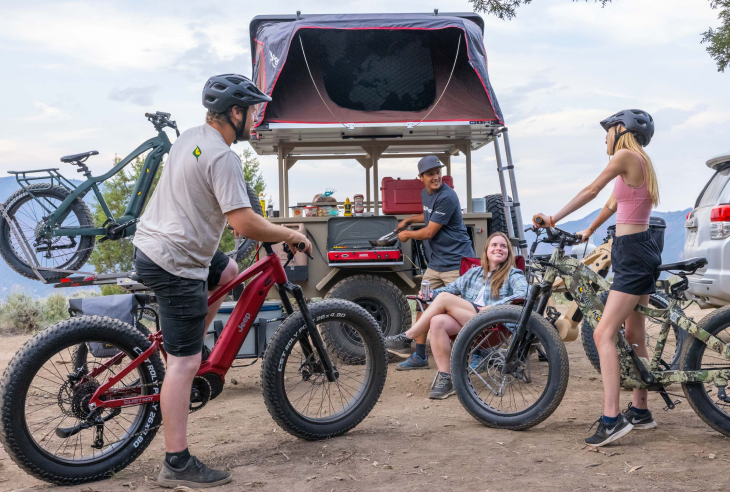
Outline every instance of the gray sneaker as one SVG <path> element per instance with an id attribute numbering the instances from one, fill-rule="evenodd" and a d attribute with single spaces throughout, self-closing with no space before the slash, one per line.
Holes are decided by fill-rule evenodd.
<path id="1" fill-rule="evenodd" d="M 413 340 L 410 339 L 403 333 L 397 335 L 391 336 L 385 338 L 385 344 L 387 351 L 393 354 L 406 357 L 410 355 L 412 351 L 411 346 Z"/>
<path id="2" fill-rule="evenodd" d="M 168 488 L 174 488 L 180 486 L 192 488 L 203 488 L 214 487 L 226 484 L 232 481 L 232 477 L 230 473 L 210 468 L 198 460 L 195 456 L 191 456 L 183 468 L 173 468 L 164 460 L 157 481 L 157 485 Z"/>
<path id="3" fill-rule="evenodd" d="M 429 367 L 428 357 L 422 359 L 417 353 L 413 353 L 407 360 L 396 365 L 396 370 L 401 371 L 415 370 L 422 369 L 428 369 Z"/>
<path id="4" fill-rule="evenodd" d="M 438 382 L 433 388 L 430 392 L 429 397 L 431 399 L 445 399 L 452 395 L 456 393 L 452 382 L 451 375 L 444 373 L 440 373 Z"/>
<path id="5" fill-rule="evenodd" d="M 630 402 L 628 408 L 623 413 L 627 421 L 633 425 L 633 429 L 644 430 L 656 428 L 657 424 L 650 411 L 647 410 L 643 415 L 639 415 L 635 410 L 636 410 Z"/>

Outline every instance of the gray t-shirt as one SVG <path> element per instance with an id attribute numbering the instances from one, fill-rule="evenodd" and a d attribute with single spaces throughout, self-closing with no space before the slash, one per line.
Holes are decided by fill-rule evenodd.
<path id="1" fill-rule="evenodd" d="M 241 161 L 234 151 L 226 144 L 221 134 L 210 125 L 206 124 L 183 132 L 172 147 L 159 182 L 138 225 L 133 244 L 164 270 L 181 277 L 203 280 L 207 278 L 209 265 L 220 241 L 226 222 L 225 213 L 237 209 L 251 206 L 247 193 Z"/>
<path id="2" fill-rule="evenodd" d="M 432 221 L 442 225 L 440 229 L 432 239 L 426 241 L 428 258 L 428 267 L 438 272 L 446 272 L 460 269 L 461 259 L 465 257 L 474 257 L 474 252 L 462 216 L 458 198 L 454 190 L 443 182 L 441 188 L 431 195 L 425 188 L 421 193 L 426 227 Z"/>

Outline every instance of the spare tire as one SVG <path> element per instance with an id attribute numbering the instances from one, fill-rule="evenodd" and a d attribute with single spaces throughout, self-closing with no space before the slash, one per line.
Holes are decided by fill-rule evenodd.
<path id="1" fill-rule="evenodd" d="M 485 195 L 486 208 L 486 212 L 491 213 L 491 229 L 488 231 L 490 235 L 495 232 L 502 232 L 509 235 L 503 198 L 501 194 Z M 514 236 L 518 236 L 518 225 L 515 213 L 513 209 L 511 209 L 512 221 Z"/>
<path id="2" fill-rule="evenodd" d="M 380 276 L 360 274 L 348 277 L 336 283 L 325 296 L 325 299 L 334 298 L 349 300 L 363 307 L 377 322 L 384 337 L 398 334 L 408 330 L 411 326 L 412 319 L 411 308 L 403 292 L 392 282 Z M 333 322 L 324 324 L 322 332 L 326 342 L 336 344 L 340 349 L 340 354 L 349 354 L 355 359 L 361 360 L 364 355 L 362 344 L 357 335 L 344 324 Z"/>

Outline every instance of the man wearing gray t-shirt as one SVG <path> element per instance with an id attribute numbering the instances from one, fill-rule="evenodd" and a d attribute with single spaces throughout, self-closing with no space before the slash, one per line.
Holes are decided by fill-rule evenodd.
<path id="1" fill-rule="evenodd" d="M 173 145 L 156 189 L 141 219 L 134 239 L 136 271 L 146 285 L 152 289 L 157 297 L 164 348 L 167 353 L 167 368 L 161 392 L 161 409 L 163 415 L 166 455 L 156 484 L 165 487 L 214 487 L 231 481 L 230 473 L 211 469 L 189 454 L 186 435 L 192 384 L 201 362 L 201 352 L 207 325 L 216 313 L 220 303 L 207 306 L 208 290 L 219 282 L 231 281 L 238 268 L 217 250 L 226 222 L 230 224 L 236 233 L 258 241 L 287 242 L 294 252 L 299 244 L 304 243 L 308 252 L 312 247 L 304 235 L 284 227 L 273 225 L 252 211 L 240 159 L 229 146 L 240 140 L 248 140 L 255 118 L 255 105 L 272 100 L 245 77 L 233 73 L 209 78 L 203 91 L 203 105 L 208 109 L 206 124 L 184 131 Z"/>

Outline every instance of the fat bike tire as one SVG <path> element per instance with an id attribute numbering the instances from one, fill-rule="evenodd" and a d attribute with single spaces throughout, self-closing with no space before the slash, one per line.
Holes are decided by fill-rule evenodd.
<path id="1" fill-rule="evenodd" d="M 84 316 L 62 321 L 40 332 L 26 343 L 14 357 L 5 370 L 0 385 L 0 440 L 11 459 L 21 468 L 38 479 L 61 485 L 73 485 L 105 479 L 125 468 L 141 455 L 153 440 L 162 419 L 159 402 L 152 402 L 127 409 L 136 409 L 136 417 L 126 435 L 114 437 L 107 431 L 110 443 L 106 450 L 100 450 L 101 456 L 75 462 L 76 454 L 74 450 L 73 461 L 53 453 L 54 445 L 44 449 L 35 439 L 27 423 L 26 405 L 29 397 L 34 399 L 32 385 L 39 374 L 52 377 L 42 371 L 49 362 L 59 369 L 59 381 L 74 365 L 59 358 L 79 360 L 77 347 L 92 342 L 110 343 L 129 355 L 121 360 L 124 365 L 150 346 L 150 341 L 138 330 L 127 324 L 115 319 L 99 316 Z M 154 354 L 135 369 L 141 383 L 148 384 L 150 394 L 158 391 L 164 378 L 164 367 L 158 353 Z M 83 432 L 93 432 L 92 428 L 77 433 L 80 440 Z M 62 414 L 55 405 L 48 408 Z"/>
<path id="2" fill-rule="evenodd" d="M 65 200 L 69 193 L 68 189 L 62 186 L 55 186 L 45 183 L 31 185 L 12 194 L 6 201 L 4 205 L 7 214 L 18 223 L 28 227 L 20 226 L 32 250 L 35 237 L 32 230 L 42 221 L 42 217 L 32 217 L 20 210 L 24 204 L 31 203 L 34 199 L 31 193 L 37 198 L 45 201 L 46 206 L 51 207 L 60 203 Z M 31 259 L 25 258 L 22 249 L 13 245 L 13 236 L 10 225 L 0 213 L 0 254 L 6 262 L 13 270 L 21 275 L 31 279 L 38 280 L 30 263 Z M 53 268 L 67 270 L 79 270 L 91 256 L 95 241 L 95 236 L 75 236 L 78 240 L 78 248 L 66 254 L 68 258 L 60 259 L 58 263 L 49 264 L 48 262 L 39 261 L 41 267 Z M 93 219 L 89 209 L 82 199 L 76 198 L 69 206 L 70 215 L 74 215 L 78 223 L 69 225 L 88 228 L 93 226 Z M 38 271 L 48 281 L 66 278 L 70 273 L 50 271 Z M 67 240 L 67 237 L 60 237 L 60 241 Z"/>
<path id="3" fill-rule="evenodd" d="M 508 333 L 505 326 L 516 325 L 523 310 L 522 306 L 502 305 L 493 307 L 478 314 L 467 323 L 459 333 L 453 345 L 451 360 L 452 380 L 459 400 L 467 412 L 480 422 L 489 427 L 513 430 L 525 430 L 537 425 L 549 417 L 559 405 L 567 388 L 569 376 L 569 366 L 568 355 L 563 342 L 554 328 L 545 318 L 534 313 L 530 316 L 527 327 L 529 333 L 535 336 L 534 346 L 530 350 L 531 355 L 526 360 L 535 367 L 529 379 L 522 373 L 526 383 L 544 379 L 546 383 L 541 393 L 527 391 L 526 395 L 534 397 L 535 402 L 519 410 L 509 411 L 492 406 L 493 399 L 486 403 L 481 397 L 489 398 L 477 386 L 479 382 L 491 377 L 492 381 L 504 381 L 506 376 L 501 371 L 498 351 L 505 353 L 511 341 L 511 333 L 497 345 L 490 348 L 490 354 L 487 358 L 496 356 L 492 367 L 483 375 L 477 376 L 470 366 L 472 349 L 481 346 L 479 341 L 484 339 L 484 334 L 496 327 L 504 333 Z M 522 384 L 518 379 L 514 378 L 512 385 Z M 514 396 L 514 401 L 518 400 L 520 396 Z"/>
<path id="4" fill-rule="evenodd" d="M 305 347 L 311 340 L 301 312 L 297 310 L 281 324 L 268 345 L 261 368 L 261 376 L 264 401 L 271 416 L 280 427 L 294 436 L 308 440 L 320 440 L 342 435 L 358 425 L 371 411 L 381 394 L 387 374 L 387 357 L 384 341 L 376 321 L 366 310 L 352 302 L 339 299 L 326 299 L 309 305 L 309 310 L 321 333 L 323 323 L 336 321 L 356 332 L 362 341 L 363 355 L 361 360 L 353 360 L 352 354 L 339 355 L 342 349 L 336 344 L 323 340 L 326 350 L 339 375 L 335 382 L 329 384 L 321 367 L 316 349 L 308 356 Z"/>
<path id="5" fill-rule="evenodd" d="M 730 403 L 718 400 L 717 389 L 712 381 L 705 383 L 681 383 L 684 393 L 690 405 L 700 418 L 708 425 L 715 430 L 726 436 L 730 436 Z M 701 341 L 693 337 L 689 337 L 683 348 L 680 365 L 680 371 L 699 371 L 709 369 L 715 369 L 730 368 L 730 361 L 711 350 Z M 698 324 L 700 328 L 719 338 L 726 343 L 730 340 L 730 306 L 726 306 L 716 310 L 702 319 Z M 720 333 L 726 330 L 724 334 Z"/>

